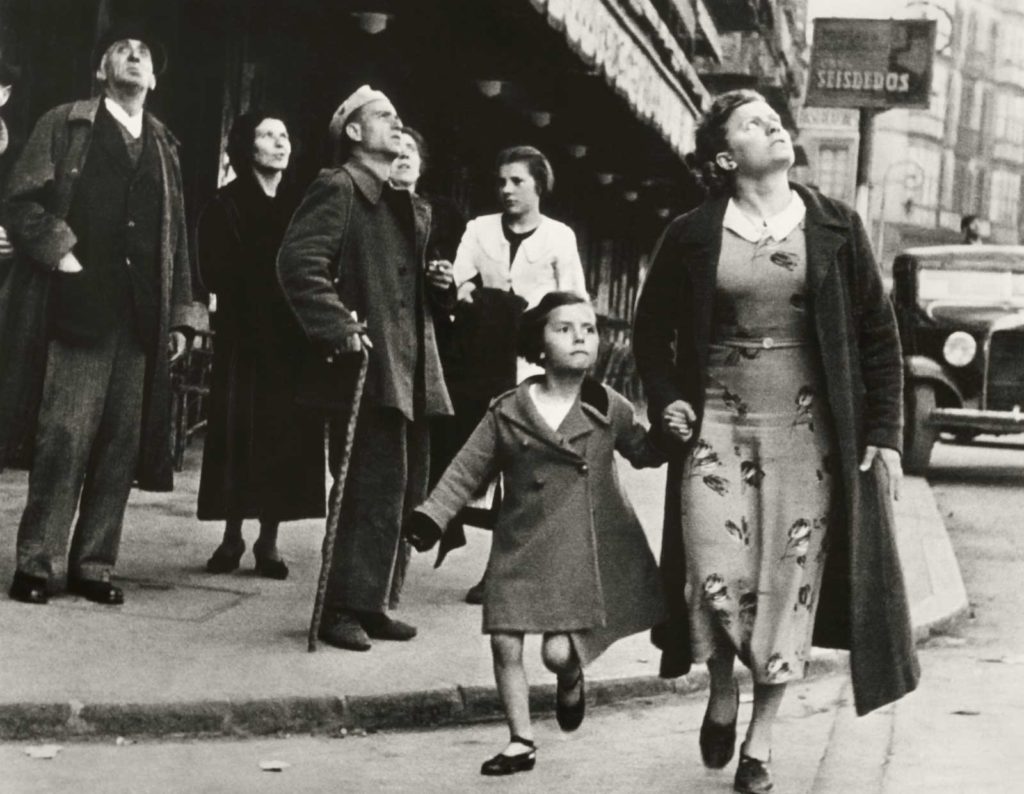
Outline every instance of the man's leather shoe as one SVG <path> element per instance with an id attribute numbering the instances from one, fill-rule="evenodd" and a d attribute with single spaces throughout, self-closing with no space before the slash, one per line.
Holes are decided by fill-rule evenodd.
<path id="1" fill-rule="evenodd" d="M 44 604 L 48 602 L 47 582 L 45 578 L 33 576 L 16 571 L 9 591 L 10 599 L 30 604 Z"/>
<path id="2" fill-rule="evenodd" d="M 418 634 L 415 627 L 401 621 L 391 619 L 385 613 L 359 613 L 359 621 L 369 638 L 382 640 L 405 641 L 411 640 Z"/>
<path id="3" fill-rule="evenodd" d="M 327 618 L 321 627 L 318 636 L 322 642 L 337 648 L 356 651 L 368 651 L 371 647 L 370 639 L 357 617 L 350 612 L 337 612 Z"/>
<path id="4" fill-rule="evenodd" d="M 118 587 L 105 580 L 82 579 L 69 577 L 68 582 L 68 591 L 73 594 L 78 595 L 90 601 L 105 605 L 120 605 L 124 603 L 123 591 Z"/>

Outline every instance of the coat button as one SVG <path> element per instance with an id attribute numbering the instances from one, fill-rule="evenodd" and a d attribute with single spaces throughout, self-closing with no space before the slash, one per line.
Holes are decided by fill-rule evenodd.
<path id="1" fill-rule="evenodd" d="M 522 449 L 526 449 L 529 447 L 529 443 L 527 440 L 523 439 L 520 443 L 520 445 Z"/>
<path id="2" fill-rule="evenodd" d="M 544 480 L 541 478 L 535 478 L 533 485 L 533 489 L 539 490 L 544 487 Z"/>
<path id="3" fill-rule="evenodd" d="M 588 465 L 584 463 L 585 464 L 580 464 L 578 468 L 579 472 L 584 475 L 588 473 L 589 469 Z"/>
<path id="4" fill-rule="evenodd" d="M 775 340 L 771 337 L 765 337 L 762 341 L 762 345 L 764 349 L 772 349 L 775 345 Z"/>
<path id="5" fill-rule="evenodd" d="M 340 278 L 336 277 L 337 278 L 332 279 L 332 283 L 337 286 L 340 282 Z"/>
<path id="6" fill-rule="evenodd" d="M 135 228 L 135 224 L 134 220 L 129 220 L 127 224 L 128 228 Z"/>

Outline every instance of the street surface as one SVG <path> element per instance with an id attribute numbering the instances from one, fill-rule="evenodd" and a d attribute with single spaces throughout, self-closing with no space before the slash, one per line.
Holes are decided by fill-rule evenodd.
<path id="1" fill-rule="evenodd" d="M 776 791 L 822 794 L 980 794 L 1021 791 L 1024 778 L 1024 588 L 1024 446 L 941 446 L 936 450 L 931 483 L 957 553 L 974 615 L 947 635 L 933 637 L 919 648 L 924 675 L 920 690 L 896 705 L 864 718 L 853 719 L 846 676 L 827 677 L 792 686 L 776 730 Z M 93 793 L 377 791 L 458 792 L 471 791 L 730 792 L 734 765 L 720 772 L 706 771 L 699 762 L 697 734 L 704 708 L 702 695 L 633 702 L 623 706 L 592 710 L 576 734 L 562 736 L 550 718 L 537 723 L 538 763 L 535 770 L 506 779 L 483 779 L 478 772 L 481 761 L 503 747 L 507 729 L 496 723 L 445 730 L 338 737 L 285 737 L 276 739 L 143 742 L 64 743 L 54 760 L 30 759 L 25 751 L 39 743 L 0 744 L 0 791 L 13 794 L 55 792 Z M 290 765 L 281 772 L 261 771 L 260 762 L 281 761 Z M 741 708 L 741 728 L 749 713 L 749 690 Z"/>

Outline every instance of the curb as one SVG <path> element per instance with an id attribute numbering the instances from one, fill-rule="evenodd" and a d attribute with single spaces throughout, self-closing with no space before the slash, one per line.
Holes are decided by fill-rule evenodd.
<path id="1" fill-rule="evenodd" d="M 502 720 L 504 713 L 495 688 L 482 686 L 455 687 L 367 696 L 288 697 L 243 701 L 222 700 L 147 704 L 123 703 L 86 704 L 79 702 L 45 704 L 29 703 L 0 704 L 0 741 L 37 739 L 86 740 L 120 737 L 146 738 L 227 737 L 239 738 L 290 733 L 342 734 L 387 730 L 410 730 Z M 673 680 L 648 676 L 588 681 L 588 702 L 593 707 L 604 707 L 636 701 L 689 696 L 707 689 L 709 677 L 703 668 Z M 818 651 L 811 657 L 806 678 L 815 678 L 845 671 L 848 665 L 846 652 Z M 544 716 L 553 712 L 555 686 L 551 683 L 530 686 L 531 713 Z M 744 668 L 736 672 L 741 684 L 749 684 L 749 672 Z"/>

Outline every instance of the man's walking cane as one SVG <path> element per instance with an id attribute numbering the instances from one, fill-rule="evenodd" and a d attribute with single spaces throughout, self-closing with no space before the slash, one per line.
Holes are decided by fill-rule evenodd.
<path id="1" fill-rule="evenodd" d="M 365 347 L 360 351 L 360 367 L 344 437 L 344 447 L 337 473 L 334 478 L 330 494 L 325 535 L 322 546 L 321 565 L 313 611 L 308 637 L 308 651 L 313 652 L 317 649 L 318 635 L 322 617 L 339 524 L 344 491 L 367 370 L 368 353 Z"/>

